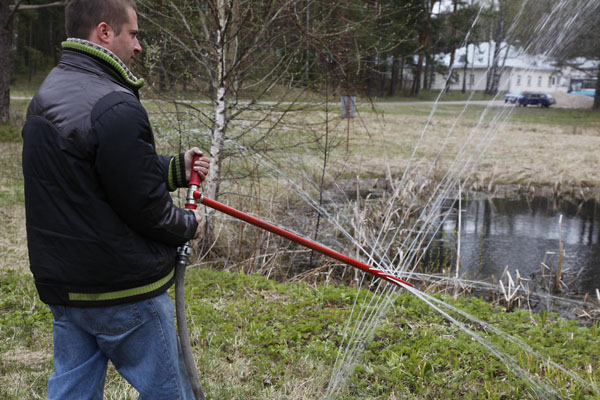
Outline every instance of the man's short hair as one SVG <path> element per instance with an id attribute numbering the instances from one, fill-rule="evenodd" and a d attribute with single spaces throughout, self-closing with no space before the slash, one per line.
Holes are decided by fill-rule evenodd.
<path id="1" fill-rule="evenodd" d="M 101 22 L 106 22 L 114 31 L 116 35 L 120 34 L 123 24 L 128 23 L 129 15 L 126 8 L 131 7 L 137 11 L 136 5 L 134 0 L 70 0 L 66 6 L 65 21 L 66 35 L 70 37 L 84 39 L 88 39 L 93 29 Z"/>

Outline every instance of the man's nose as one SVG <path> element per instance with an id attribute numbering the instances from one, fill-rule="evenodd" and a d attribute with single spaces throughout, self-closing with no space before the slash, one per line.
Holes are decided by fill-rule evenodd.
<path id="1" fill-rule="evenodd" d="M 142 52 L 142 48 L 141 45 L 137 39 L 134 44 L 134 52 L 136 55 Z"/>

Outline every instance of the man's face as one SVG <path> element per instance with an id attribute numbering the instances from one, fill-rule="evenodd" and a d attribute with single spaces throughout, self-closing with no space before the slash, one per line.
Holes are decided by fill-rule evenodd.
<path id="1" fill-rule="evenodd" d="M 131 6 L 127 8 L 129 18 L 127 22 L 123 24 L 119 35 L 113 36 L 111 43 L 108 47 L 114 54 L 118 56 L 123 63 L 130 69 L 137 54 L 141 53 L 142 49 L 137 37 L 138 32 L 137 15 L 135 11 Z"/>

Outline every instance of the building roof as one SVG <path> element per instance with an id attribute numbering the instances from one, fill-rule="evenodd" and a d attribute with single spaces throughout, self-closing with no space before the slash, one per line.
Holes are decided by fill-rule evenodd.
<path id="1" fill-rule="evenodd" d="M 509 68 L 529 70 L 535 70 L 556 71 L 561 69 L 555 65 L 552 59 L 543 55 L 528 55 L 521 49 L 514 46 L 510 46 L 506 43 L 501 43 L 499 56 L 500 58 L 499 65 L 502 66 L 503 61 L 505 68 Z M 495 42 L 480 42 L 482 43 L 468 45 L 468 59 L 467 68 L 482 69 L 487 69 L 492 60 L 496 44 Z M 464 68 L 465 64 L 465 60 L 466 46 L 456 50 L 453 68 Z M 436 58 L 446 66 L 449 66 L 450 60 L 450 54 L 446 54 Z M 508 52 L 505 63 L 504 60 L 507 50 Z"/>
<path id="2" fill-rule="evenodd" d="M 567 63 L 568 66 L 575 66 L 579 70 L 591 70 L 594 75 L 600 66 L 600 60 L 591 60 L 580 57 L 570 60 L 568 60 Z"/>

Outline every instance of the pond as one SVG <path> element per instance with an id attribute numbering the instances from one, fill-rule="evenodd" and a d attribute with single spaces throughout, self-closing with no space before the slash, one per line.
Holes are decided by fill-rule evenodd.
<path id="1" fill-rule="evenodd" d="M 588 294 L 596 298 L 596 289 L 600 287 L 600 205 L 594 201 L 570 201 L 541 197 L 521 198 L 477 198 L 462 201 L 460 223 L 460 268 L 459 275 L 465 279 L 485 280 L 497 283 L 506 267 L 515 280 L 517 269 L 523 278 L 531 279 L 535 282 L 541 279 L 543 262 L 550 268 L 556 268 L 559 263 L 559 247 L 561 242 L 566 256 L 562 262 L 569 294 L 577 297 Z M 459 201 L 447 201 L 445 207 L 452 212 L 442 225 L 426 258 L 428 265 L 456 265 L 459 220 L 458 213 Z"/>

